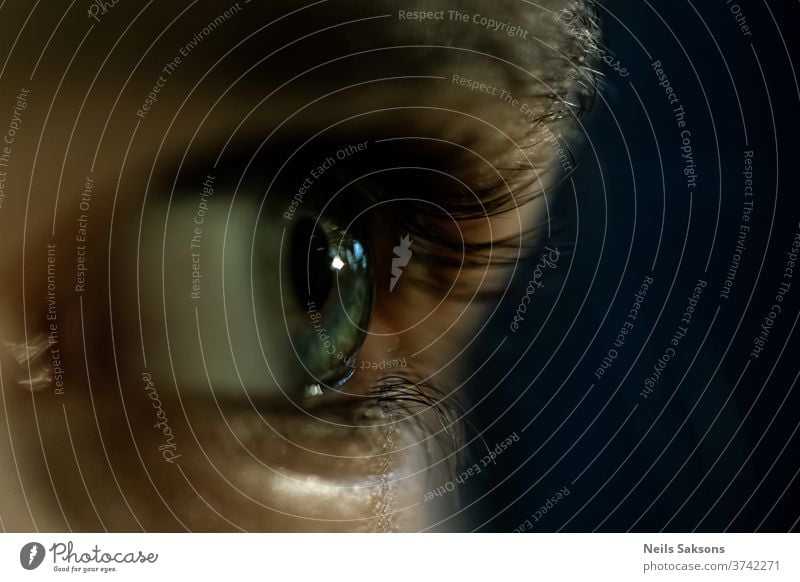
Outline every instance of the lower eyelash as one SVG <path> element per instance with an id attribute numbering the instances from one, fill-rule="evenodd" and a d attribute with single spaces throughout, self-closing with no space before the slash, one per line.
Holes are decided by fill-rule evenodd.
<path id="1" fill-rule="evenodd" d="M 392 375 L 381 378 L 372 388 L 370 394 L 378 399 L 379 406 L 389 415 L 399 414 L 403 417 L 396 420 L 413 421 L 425 434 L 435 438 L 446 455 L 449 473 L 455 474 L 457 469 L 462 463 L 464 436 L 460 427 L 464 413 L 455 396 L 448 394 L 442 389 L 433 385 L 416 382 L 401 376 Z M 441 427 L 425 426 L 425 420 L 419 407 L 434 411 Z"/>

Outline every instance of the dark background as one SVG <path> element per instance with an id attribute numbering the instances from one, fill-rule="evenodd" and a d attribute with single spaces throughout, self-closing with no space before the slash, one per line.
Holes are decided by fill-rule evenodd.
<path id="1" fill-rule="evenodd" d="M 585 145 L 574 153 L 580 165 L 562 189 L 558 211 L 567 224 L 552 236 L 563 254 L 556 270 L 548 272 L 518 333 L 510 333 L 509 325 L 535 268 L 536 256 L 520 266 L 512 289 L 493 317 L 480 352 L 470 354 L 472 369 L 481 368 L 469 385 L 471 422 L 477 429 L 467 467 L 515 431 L 521 438 L 461 490 L 469 528 L 481 531 L 796 531 L 800 526 L 799 345 L 796 328 L 800 298 L 800 268 L 796 272 L 761 357 L 750 358 L 753 341 L 773 303 L 793 239 L 800 230 L 796 188 L 799 93 L 796 70 L 798 7 L 797 2 L 738 1 L 753 36 L 744 36 L 726 0 L 661 2 L 610 0 L 600 6 L 606 49 L 628 74 L 604 68 L 605 82 L 593 112 L 585 119 Z M 650 63 L 659 59 L 685 110 L 699 179 L 690 195 L 683 172 L 680 131 Z M 698 279 L 708 281 L 688 332 L 649 398 L 640 397 L 643 382 L 667 347 Z M 744 150 L 754 151 L 754 205 L 748 237 L 728 300 L 719 297 L 736 245 L 744 199 Z M 654 277 L 635 326 L 610 369 L 597 381 L 594 372 L 612 346 L 645 275 Z M 569 496 L 546 503 L 566 486 Z"/>

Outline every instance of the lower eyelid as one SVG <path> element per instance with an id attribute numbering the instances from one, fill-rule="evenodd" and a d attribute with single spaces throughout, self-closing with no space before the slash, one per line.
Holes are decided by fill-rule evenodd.
<path id="1" fill-rule="evenodd" d="M 464 438 L 460 421 L 463 411 L 457 394 L 447 393 L 442 389 L 397 375 L 388 375 L 380 379 L 373 387 L 371 393 L 377 398 L 386 412 L 413 422 L 421 433 L 427 438 L 432 436 L 437 440 L 443 451 L 455 461 L 455 456 L 461 448 Z"/>

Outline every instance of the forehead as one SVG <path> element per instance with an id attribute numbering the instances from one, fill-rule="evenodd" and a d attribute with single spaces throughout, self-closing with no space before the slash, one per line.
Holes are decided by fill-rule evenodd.
<path id="1" fill-rule="evenodd" d="M 532 108 L 538 116 L 563 109 L 566 103 L 576 103 L 584 84 L 576 81 L 575 70 L 585 66 L 586 45 L 575 17 L 583 3 L 503 1 L 486 6 L 475 0 L 460 2 L 457 9 L 440 0 L 318 1 L 301 4 L 284 0 L 265 2 L 93 2 L 79 8 L 65 2 L 48 4 L 47 9 L 12 0 L 2 7 L 3 20 L 20 33 L 16 39 L 4 38 L 9 50 L 0 80 L 6 88 L 33 87 L 37 95 L 68 113 L 70 101 L 80 101 L 80 115 L 102 114 L 119 102 L 143 121 L 180 108 L 225 111 L 229 106 L 242 118 L 268 99 L 270 106 L 254 115 L 285 119 L 287 112 L 316 98 L 326 98 L 328 111 L 337 116 L 339 109 L 355 101 L 389 107 L 434 96 L 456 108 L 470 108 L 470 103 L 481 103 L 482 111 L 502 105 L 502 94 L 511 99 L 552 100 L 548 110 Z M 324 117 L 322 109 L 310 106 L 292 122 Z"/>
<path id="2" fill-rule="evenodd" d="M 546 83 L 565 82 L 567 64 L 579 65 L 586 47 L 575 40 L 583 29 L 574 24 L 581 2 L 562 3 L 549 0 L 530 2 L 508 0 L 486 5 L 476 0 L 461 1 L 456 9 L 444 0 L 317 1 L 304 3 L 283 0 L 266 2 L 229 1 L 139 2 L 132 1 L 71 3 L 58 1 L 42 6 L 21 0 L 10 0 L 0 9 L 10 30 L 20 30 L 17 40 L 9 36 L 2 41 L 12 56 L 6 74 L 19 67 L 42 67 L 42 71 L 59 71 L 69 63 L 71 76 L 103 67 L 105 76 L 126 76 L 134 69 L 175 64 L 203 75 L 217 59 L 229 71 L 257 73 L 245 75 L 245 80 L 260 84 L 259 70 L 250 68 L 258 61 L 264 61 L 272 73 L 302 71 L 313 65 L 318 79 L 338 74 L 318 65 L 344 55 L 361 54 L 362 58 L 349 61 L 344 69 L 401 63 L 416 70 L 439 70 L 468 63 L 507 64 L 537 71 Z"/>
<path id="3" fill-rule="evenodd" d="M 3 21 L 20 35 L 1 39 L 8 56 L 1 79 L 4 104 L 23 89 L 29 90 L 26 134 L 17 148 L 18 166 L 37 157 L 35 182 L 43 192 L 82 184 L 90 169 L 97 179 L 117 180 L 120 168 L 146 168 L 136 176 L 144 181 L 155 159 L 168 164 L 186 154 L 189 143 L 198 148 L 221 148 L 244 136 L 310 137 L 322 131 L 347 138 L 399 128 L 408 134 L 441 139 L 478 148 L 491 160 L 529 139 L 534 120 L 560 114 L 577 86 L 573 69 L 582 65 L 585 50 L 577 40 L 572 14 L 558 2 L 497 2 L 488 7 L 475 0 L 461 2 L 455 10 L 448 2 L 411 0 L 288 2 L 131 2 L 72 4 L 65 1 L 38 5 L 12 0 L 1 7 Z M 527 116 L 509 108 L 506 98 L 521 102 L 531 111 Z"/>

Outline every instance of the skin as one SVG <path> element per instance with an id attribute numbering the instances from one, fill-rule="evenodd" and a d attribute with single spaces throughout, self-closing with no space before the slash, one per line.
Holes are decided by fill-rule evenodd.
<path id="1" fill-rule="evenodd" d="M 137 114 L 164 66 L 185 42 L 231 5 L 209 2 L 167 27 L 179 8 L 156 7 L 135 21 L 139 6 L 119 4 L 94 20 L 81 11 L 71 12 L 48 45 L 32 79 L 30 74 L 63 9 L 35 10 L 12 53 L 6 38 L 0 122 L 11 115 L 20 87 L 31 90 L 8 164 L 0 222 L 5 241 L 0 276 L 0 377 L 3 381 L 0 420 L 0 515 L 5 530 L 214 531 L 404 531 L 461 529 L 457 493 L 426 500 L 425 494 L 453 477 L 464 438 L 457 411 L 466 359 L 458 358 L 487 314 L 487 302 L 472 299 L 479 292 L 501 292 L 526 237 L 545 217 L 543 191 L 559 176 L 554 151 L 543 130 L 567 135 L 576 112 L 564 102 L 588 98 L 567 74 L 585 65 L 584 49 L 559 21 L 555 1 L 536 8 L 507 3 L 490 14 L 499 21 L 518 22 L 530 31 L 529 39 L 510 38 L 473 24 L 410 22 L 397 16 L 397 10 L 448 9 L 442 2 L 326 5 L 290 19 L 215 68 L 213 62 L 247 33 L 298 6 L 275 2 L 268 8 L 246 5 L 192 51 L 169 78 L 144 118 Z M 405 211 L 400 191 L 368 219 L 377 286 L 372 317 L 357 362 L 407 361 L 401 375 L 430 389 L 413 404 L 373 392 L 389 373 L 357 365 L 354 377 L 340 389 L 309 400 L 284 369 L 295 365 L 275 319 L 294 308 L 280 303 L 273 286 L 264 298 L 247 294 L 249 280 L 215 268 L 215 251 L 205 249 L 206 296 L 220 296 L 224 278 L 229 301 L 198 303 L 203 354 L 185 302 L 170 303 L 170 289 L 190 282 L 189 253 L 163 231 L 175 167 L 257 135 L 260 141 L 278 127 L 279 135 L 300 143 L 321 131 L 333 145 L 413 136 L 396 159 L 412 155 L 450 178 L 413 184 L 413 194 L 444 206 L 456 196 L 448 190 L 457 182 L 477 190 L 492 185 L 498 200 L 517 196 L 496 213 L 458 222 L 434 216 L 426 227 L 438 235 L 429 245 L 456 262 L 443 266 L 420 250 L 390 294 L 392 249 L 407 230 L 393 221 Z M 248 333 L 216 323 L 220 313 L 253 304 L 241 314 L 262 313 L 270 323 L 264 330 L 271 371 L 242 389 L 223 390 L 201 359 L 221 356 L 221 369 L 249 352 L 237 347 L 231 360 L 229 334 L 252 346 Z M 305 69 L 330 58 L 389 45 L 441 44 L 444 38 L 472 53 L 444 49 L 403 49 L 357 57 L 314 71 L 258 105 L 274 87 Z M 389 18 L 339 28 L 283 50 L 241 81 L 236 80 L 258 51 L 270 52 L 291 39 L 344 21 L 384 14 Z M 260 213 L 278 219 L 289 195 L 279 192 L 260 210 L 226 190 L 214 193 L 216 217 L 233 205 L 246 218 Z M 472 91 L 453 81 L 453 73 L 507 90 L 537 114 L 529 117 L 488 91 Z M 78 217 L 87 213 L 86 287 L 77 292 Z M 502 241 L 507 243 L 474 266 L 461 265 L 461 246 Z M 29 2 L 4 4 L 1 17 L 17 31 L 28 16 Z M 47 319 L 48 244 L 55 259 L 55 319 Z M 196 191 L 183 206 L 176 194 L 169 218 L 179 225 L 196 207 Z M 58 340 L 38 356 L 18 357 L 51 332 L 55 324 Z M 64 385 L 34 381 L 40 373 L 54 378 L 53 359 L 57 354 Z M 79 208 L 88 175 L 92 183 L 89 210 Z M 245 275 L 267 267 L 241 259 Z M 476 5 L 461 5 L 463 13 L 490 13 Z M 91 23 L 95 26 L 78 53 L 75 49 Z M 290 149 L 279 144 L 274 151 L 280 160 Z M 440 78 L 375 80 L 412 75 Z M 162 43 L 149 44 L 166 28 Z M 137 33 L 122 34 L 131 21 Z M 324 206 L 325 192 L 312 201 Z"/>

